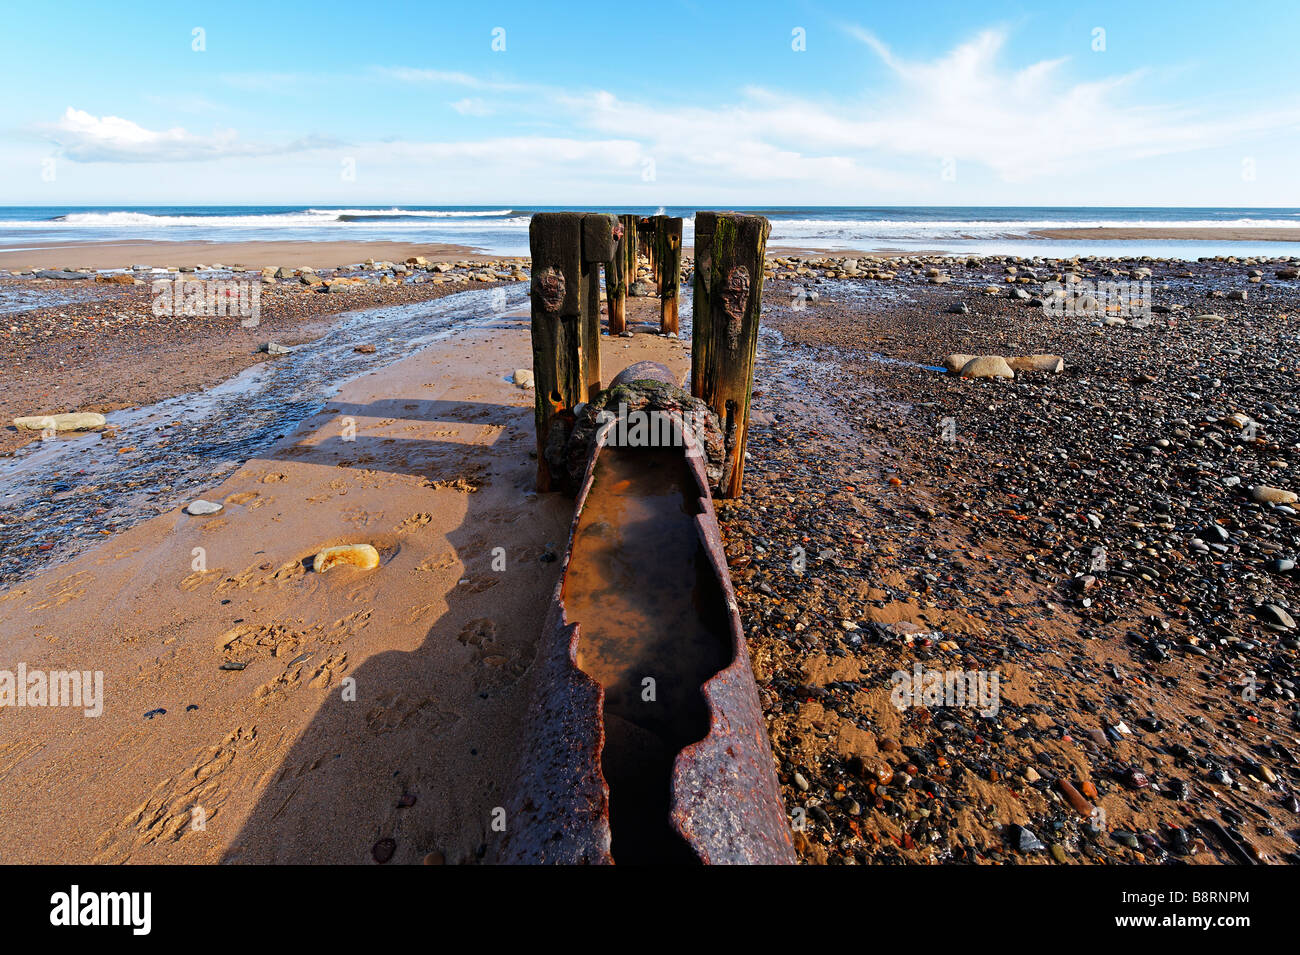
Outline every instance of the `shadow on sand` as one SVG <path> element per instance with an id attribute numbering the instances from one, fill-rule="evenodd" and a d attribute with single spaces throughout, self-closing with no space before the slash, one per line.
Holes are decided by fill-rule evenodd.
<path id="1" fill-rule="evenodd" d="M 526 707 L 527 671 L 560 563 L 540 560 L 550 545 L 562 547 L 572 504 L 556 494 L 521 504 L 533 483 L 531 409 L 493 404 L 396 398 L 363 405 L 331 402 L 340 419 L 395 419 L 447 424 L 449 432 L 469 424 L 501 428 L 487 445 L 366 436 L 361 426 L 354 441 L 332 436 L 319 443 L 286 448 L 266 459 L 415 475 L 440 484 L 464 481 L 481 488 L 465 495 L 465 519 L 445 536 L 450 549 L 439 566 L 464 565 L 460 581 L 447 590 L 415 594 L 417 603 L 436 607 L 410 626 L 425 635 L 415 649 L 374 652 L 360 665 L 326 681 L 328 696 L 263 786 L 262 795 L 221 861 L 248 863 L 368 863 L 389 856 L 394 863 L 415 863 L 431 852 L 451 863 L 473 862 L 486 852 L 494 808 L 504 804 L 517 756 L 518 729 Z M 301 671 L 299 687 L 306 688 L 325 651 L 321 651 L 288 669 Z M 492 549 L 505 546 L 508 571 L 494 573 Z M 400 630 L 407 611 L 377 607 Z M 535 511 L 521 528 L 510 526 L 529 507 Z M 344 699 L 350 678 L 356 700 Z M 330 573 L 361 574 L 350 567 Z"/>

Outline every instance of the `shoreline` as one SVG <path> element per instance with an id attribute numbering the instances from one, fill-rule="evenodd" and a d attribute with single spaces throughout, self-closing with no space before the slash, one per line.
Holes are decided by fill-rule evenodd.
<path id="1" fill-rule="evenodd" d="M 493 255 L 476 248 L 454 244 L 383 240 L 365 241 L 348 239 L 344 241 L 261 240 L 228 242 L 199 240 L 173 241 L 149 240 L 70 242 L 30 249 L 0 250 L 0 270 L 54 269 L 68 267 L 103 269 L 129 268 L 134 265 L 169 268 L 219 264 L 257 270 L 269 265 L 296 268 L 307 266 L 315 268 L 349 266 L 371 259 L 401 262 L 414 255 L 436 260 L 496 261 L 519 257 Z"/>
<path id="2" fill-rule="evenodd" d="M 12 272 L 64 268 L 106 270 L 127 269 L 135 265 L 174 269 L 219 264 L 253 272 L 267 266 L 293 268 L 337 268 L 353 266 L 368 259 L 403 262 L 414 256 L 437 261 L 526 261 L 529 256 L 501 254 L 462 244 L 348 239 L 342 240 L 165 241 L 152 240 L 69 242 L 29 249 L 0 250 L 0 270 Z M 1003 238 L 1007 241 L 1035 242 L 1097 240 L 1117 246 L 1086 253 L 1090 258 L 1133 258 L 1120 243 L 1140 241 L 1300 242 L 1300 228 L 1137 228 L 1100 226 L 1087 228 L 1039 229 Z M 823 248 L 782 240 L 768 245 L 766 256 L 898 258 L 909 257 L 943 257 L 955 259 L 1000 255 L 1006 253 L 903 249 L 886 243 L 871 249 L 852 247 Z M 1075 251 L 1050 250 L 1044 258 L 1069 258 L 1081 254 Z M 1252 255 L 1250 248 L 1242 248 L 1240 255 Z M 692 252 L 693 244 L 686 243 L 683 252 Z"/>
<path id="3" fill-rule="evenodd" d="M 249 367 L 273 359 L 259 348 L 269 341 L 292 347 L 327 334 L 341 315 L 366 309 L 436 300 L 472 287 L 464 283 L 359 285 L 342 294 L 320 295 L 292 281 L 261 288 L 261 314 L 257 326 L 244 327 L 237 318 L 213 316 L 153 316 L 148 285 L 118 287 L 81 282 L 60 284 L 85 289 L 87 297 L 0 316 L 0 366 L 6 385 L 0 396 L 0 458 L 39 438 L 39 433 L 14 429 L 11 419 L 28 414 L 50 414 L 74 411 L 107 413 L 153 404 L 180 394 L 211 388 Z"/>
<path id="4" fill-rule="evenodd" d="M 1174 241 L 1279 242 L 1300 242 L 1300 228 L 1213 228 L 1197 227 L 1185 228 L 1164 226 L 1155 228 L 1098 226 L 1096 227 L 1029 230 L 1026 237 L 1034 239 L 1128 241 L 1141 240 Z"/>

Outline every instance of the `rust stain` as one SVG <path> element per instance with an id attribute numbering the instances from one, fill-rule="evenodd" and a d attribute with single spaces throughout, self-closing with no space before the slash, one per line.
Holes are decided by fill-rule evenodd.
<path id="1" fill-rule="evenodd" d="M 534 276 L 532 286 L 532 294 L 540 300 L 545 310 L 549 312 L 556 312 L 564 302 L 566 290 L 565 280 L 563 273 L 551 267 Z"/>
<path id="2" fill-rule="evenodd" d="M 726 324 L 727 342 L 728 348 L 732 350 L 737 349 L 743 319 L 748 302 L 750 287 L 750 275 L 747 268 L 742 265 L 731 268 L 727 275 L 721 295 L 722 301 L 722 308 L 727 320 Z"/>

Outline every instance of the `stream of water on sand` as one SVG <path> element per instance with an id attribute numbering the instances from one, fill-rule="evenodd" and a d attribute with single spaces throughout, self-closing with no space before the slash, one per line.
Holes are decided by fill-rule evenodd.
<path id="1" fill-rule="evenodd" d="M 290 354 L 254 366 L 208 390 L 180 395 L 145 407 L 112 413 L 107 416 L 118 437 L 109 441 L 99 432 L 30 443 L 0 464 L 0 590 L 79 554 L 111 534 L 187 503 L 205 488 L 217 484 L 240 465 L 290 434 L 303 420 L 320 411 L 346 382 L 409 356 L 460 327 L 489 322 L 527 305 L 528 285 L 519 283 L 454 294 L 437 300 L 364 310 L 341 315 L 325 336 L 295 347 Z M 375 354 L 360 354 L 353 349 L 362 344 L 380 344 Z"/>

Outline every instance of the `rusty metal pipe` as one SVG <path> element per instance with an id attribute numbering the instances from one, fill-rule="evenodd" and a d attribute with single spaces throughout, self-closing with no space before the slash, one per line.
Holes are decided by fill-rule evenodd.
<path id="1" fill-rule="evenodd" d="M 708 715 L 704 737 L 686 745 L 673 757 L 668 784 L 667 827 L 682 841 L 689 861 L 711 864 L 757 863 L 782 864 L 795 862 L 791 838 L 774 771 L 774 765 L 700 449 L 688 427 L 679 430 L 695 511 L 693 522 L 699 548 L 696 566 L 713 601 L 728 661 L 698 687 Z M 610 784 L 606 777 L 606 689 L 578 665 L 583 621 L 570 618 L 565 586 L 570 582 L 577 537 L 603 455 L 619 453 L 608 448 L 614 421 L 597 430 L 579 491 L 560 578 L 542 632 L 532 674 L 532 688 L 520 756 L 507 809 L 507 828 L 494 850 L 495 861 L 507 863 L 613 864 L 618 835 L 610 826 Z M 671 373 L 661 365 L 638 363 L 617 376 L 616 384 L 648 379 L 677 384 Z"/>

